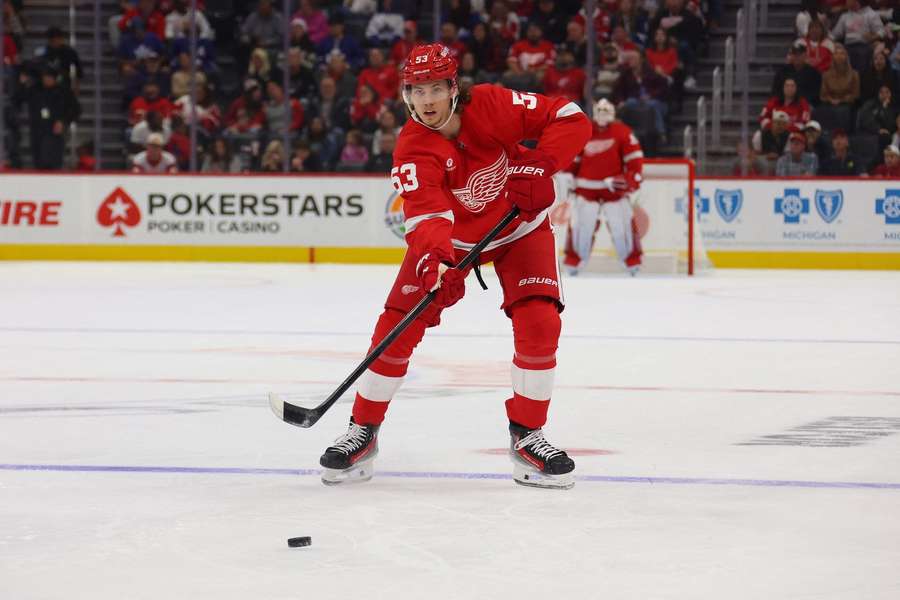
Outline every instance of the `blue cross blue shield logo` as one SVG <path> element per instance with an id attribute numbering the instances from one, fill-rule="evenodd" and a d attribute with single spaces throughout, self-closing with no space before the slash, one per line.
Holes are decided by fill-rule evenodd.
<path id="1" fill-rule="evenodd" d="M 710 203 L 708 197 L 702 197 L 701 194 L 700 188 L 694 188 L 694 201 L 695 217 L 699 221 L 702 217 L 710 212 Z M 687 207 L 683 195 L 675 198 L 675 210 L 676 214 L 687 216 Z"/>
<path id="2" fill-rule="evenodd" d="M 825 222 L 830 224 L 838 217 L 842 209 L 843 203 L 843 194 L 842 190 L 819 190 L 817 189 L 815 193 L 815 206 L 818 213 Z"/>
<path id="3" fill-rule="evenodd" d="M 738 215 L 741 209 L 743 201 L 743 197 L 742 190 L 724 190 L 716 189 L 714 198 L 716 210 L 722 219 L 727 223 L 732 222 Z"/>
<path id="4" fill-rule="evenodd" d="M 786 224 L 798 224 L 802 215 L 810 214 L 809 198 L 805 198 L 801 197 L 799 188 L 785 188 L 783 196 L 775 198 L 774 212 L 777 214 L 782 214 Z"/>
<path id="5" fill-rule="evenodd" d="M 900 224 L 900 189 L 887 189 L 884 198 L 880 198 L 876 199 L 875 213 L 884 216 L 886 224 Z"/>

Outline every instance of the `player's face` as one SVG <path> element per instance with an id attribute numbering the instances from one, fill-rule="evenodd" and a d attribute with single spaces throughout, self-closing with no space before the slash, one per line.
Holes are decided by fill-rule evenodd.
<path id="1" fill-rule="evenodd" d="M 413 85 L 410 90 L 410 99 L 419 118 L 428 126 L 437 127 L 447 120 L 451 107 L 451 91 L 448 81 L 443 80 Z"/>

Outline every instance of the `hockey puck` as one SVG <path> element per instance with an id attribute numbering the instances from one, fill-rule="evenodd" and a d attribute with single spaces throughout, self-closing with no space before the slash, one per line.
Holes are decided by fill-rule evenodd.
<path id="1" fill-rule="evenodd" d="M 288 538 L 288 547 L 305 547 L 311 545 L 311 537 L 307 536 L 300 537 Z"/>

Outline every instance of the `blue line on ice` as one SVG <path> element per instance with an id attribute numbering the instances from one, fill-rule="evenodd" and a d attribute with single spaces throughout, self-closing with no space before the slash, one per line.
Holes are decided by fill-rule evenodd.
<path id="1" fill-rule="evenodd" d="M 100 472 L 109 473 L 169 473 L 316 476 L 322 471 L 314 469 L 215 467 L 139 466 L 117 465 L 67 465 L 37 464 L 0 464 L 0 471 Z M 726 485 L 772 487 L 826 488 L 882 489 L 900 490 L 900 483 L 876 482 L 854 482 L 713 478 L 618 476 L 583 475 L 576 477 L 578 481 L 591 482 L 693 485 Z M 421 479 L 479 479 L 496 480 L 511 479 L 510 475 L 498 473 L 431 472 L 378 471 L 377 477 Z"/>
<path id="2" fill-rule="evenodd" d="M 4 327 L 0 327 L 0 331 L 31 333 L 54 333 L 135 334 L 235 335 L 307 336 L 312 337 L 322 336 L 371 337 L 371 332 L 312 331 L 272 330 L 199 330 L 179 329 L 175 330 L 159 329 L 77 328 Z M 695 336 L 666 336 L 571 334 L 562 334 L 563 338 L 572 339 L 632 341 L 712 342 L 755 343 L 845 344 L 900 345 L 900 340 L 856 339 L 776 338 L 711 337 Z M 429 337 L 464 338 L 509 338 L 509 333 L 449 333 L 429 332 Z"/>

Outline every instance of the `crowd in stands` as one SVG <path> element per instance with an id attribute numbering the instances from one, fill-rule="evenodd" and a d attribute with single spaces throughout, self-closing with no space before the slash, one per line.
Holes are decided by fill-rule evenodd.
<path id="1" fill-rule="evenodd" d="M 269 0 L 233 4 L 229 14 L 207 12 L 204 0 L 199 0 L 193 33 L 188 0 L 120 0 L 120 11 L 108 22 L 108 51 L 117 53 L 128 125 L 122 142 L 128 164 L 141 172 L 161 160 L 167 172 L 190 168 L 190 131 L 195 124 L 199 150 L 198 167 L 206 171 L 280 171 L 286 163 L 291 170 L 389 171 L 394 143 L 407 115 L 399 93 L 399 71 L 413 45 L 431 40 L 431 3 L 418 0 L 342 0 L 317 5 L 316 0 L 299 0 L 290 15 L 280 14 L 282 3 Z M 596 33 L 598 74 L 591 83 L 595 95 L 613 100 L 650 148 L 666 141 L 668 115 L 679 109 L 682 90 L 693 86 L 697 57 L 704 51 L 708 21 L 696 0 L 598 0 L 593 14 L 588 16 L 579 0 L 451 0 L 443 4 L 439 38 L 460 60 L 460 84 L 500 83 L 514 89 L 564 96 L 583 105 L 585 97 L 588 17 Z M 46 57 L 57 51 L 53 66 L 46 60 L 20 61 L 21 40 L 16 39 L 15 19 L 7 18 L 10 46 L 6 60 L 22 72 L 36 74 L 27 85 L 18 86 L 21 100 L 40 89 L 38 73 L 54 78 L 68 108 L 50 120 L 47 138 L 77 119 L 79 62 L 63 37 L 50 35 Z M 56 144 L 32 140 L 34 168 L 62 168 L 63 136 Z M 196 64 L 191 69 L 190 42 L 192 32 L 197 41 Z M 6 0 L 3 5 L 12 18 L 21 8 Z M 87 164 L 92 153 L 87 147 L 78 150 Z M 713 15 L 721 2 L 705 2 Z M 44 148 L 51 147 L 52 160 L 44 160 Z M 290 88 L 282 87 L 286 69 Z M 57 39 L 65 50 L 54 50 Z M 283 34 L 291 36 L 286 48 Z"/>
<path id="2" fill-rule="evenodd" d="M 787 51 L 786 62 L 776 73 L 772 86 L 772 95 L 760 114 L 758 130 L 750 148 L 741 148 L 734 167 L 735 174 L 794 176 L 854 176 L 867 175 L 900 177 L 900 21 L 900 6 L 893 0 L 804 0 L 795 24 L 797 37 Z"/>

